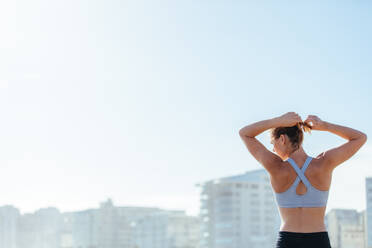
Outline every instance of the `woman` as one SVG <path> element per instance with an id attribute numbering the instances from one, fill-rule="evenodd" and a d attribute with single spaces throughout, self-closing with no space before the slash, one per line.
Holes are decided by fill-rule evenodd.
<path id="1" fill-rule="evenodd" d="M 249 151 L 257 161 L 261 163 L 268 172 L 282 221 L 276 245 L 277 248 L 330 248 L 330 242 L 324 222 L 324 217 L 333 170 L 356 153 L 367 140 L 367 134 L 354 129 L 324 121 L 314 115 L 309 115 L 304 122 L 296 112 L 289 112 L 278 117 L 257 122 L 240 129 L 239 134 Z M 328 131 L 349 141 L 339 146 L 324 152 L 315 157 L 308 156 L 302 147 L 303 135 L 303 130 L 309 132 L 311 130 Z M 266 149 L 267 148 L 254 137 L 270 128 L 271 134 L 271 144 L 273 144 L 273 153 Z"/>

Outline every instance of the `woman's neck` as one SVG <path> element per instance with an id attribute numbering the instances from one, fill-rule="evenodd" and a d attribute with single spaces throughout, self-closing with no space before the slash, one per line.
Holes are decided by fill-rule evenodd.
<path id="1" fill-rule="evenodd" d="M 308 156 L 304 150 L 302 146 L 299 146 L 301 147 L 289 155 L 287 156 L 287 160 L 289 157 L 292 158 L 294 160 L 300 161 L 305 160 Z"/>

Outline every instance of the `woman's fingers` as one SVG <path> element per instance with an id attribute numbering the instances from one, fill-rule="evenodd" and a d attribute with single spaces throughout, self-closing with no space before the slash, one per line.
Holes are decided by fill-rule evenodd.
<path id="1" fill-rule="evenodd" d="M 313 119 L 310 115 L 306 118 L 305 122 L 308 122 L 312 120 Z"/>
<path id="2" fill-rule="evenodd" d="M 312 129 L 317 130 L 322 130 L 323 122 L 318 116 L 314 115 L 308 115 L 307 120 L 306 118 L 305 122 L 312 126 Z"/>

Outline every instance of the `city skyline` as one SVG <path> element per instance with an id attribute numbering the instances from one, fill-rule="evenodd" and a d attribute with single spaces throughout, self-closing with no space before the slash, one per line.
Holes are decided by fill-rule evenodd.
<path id="1" fill-rule="evenodd" d="M 0 206 L 0 246 L 13 248 L 36 247 L 40 246 L 62 248 L 85 247 L 100 247 L 113 248 L 118 246 L 129 247 L 188 247 L 210 248 L 222 243 L 234 244 L 234 247 L 242 247 L 248 244 L 253 247 L 272 247 L 275 242 L 280 223 L 278 211 L 273 211 L 276 206 L 268 175 L 262 168 L 251 172 L 206 182 L 197 186 L 202 189 L 200 193 L 201 207 L 200 216 L 188 216 L 184 210 L 171 210 L 156 208 L 117 206 L 110 198 L 100 202 L 99 208 L 93 208 L 71 212 L 62 212 L 53 207 L 40 209 L 32 213 L 20 214 L 19 209 L 13 206 Z M 370 214 L 370 208 L 360 211 L 353 209 L 344 209 L 336 208 L 329 211 L 325 217 L 325 225 L 329 233 L 331 244 L 336 247 L 368 247 L 368 226 Z M 371 183 L 372 177 L 365 179 L 365 186 L 368 191 L 366 197 L 370 203 Z"/>

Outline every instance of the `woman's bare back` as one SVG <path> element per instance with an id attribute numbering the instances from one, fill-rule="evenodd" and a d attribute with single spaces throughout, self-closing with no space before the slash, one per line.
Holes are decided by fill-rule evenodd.
<path id="1" fill-rule="evenodd" d="M 324 220 L 326 206 L 322 207 L 305 207 L 285 208 L 279 207 L 279 209 L 282 221 L 281 231 L 302 232 L 315 232 L 326 231 Z M 323 191 L 327 191 L 330 189 L 332 174 L 324 165 L 324 161 L 321 155 L 312 159 L 304 174 L 314 188 Z M 281 165 L 282 168 L 278 174 L 270 177 L 272 186 L 275 193 L 281 193 L 286 191 L 294 182 L 296 180 L 297 174 L 291 165 L 287 161 L 283 161 Z M 296 189 L 296 193 L 303 196 L 308 190 L 301 180 Z M 299 165 L 304 165 L 305 160 L 301 161 L 294 161 Z"/>

